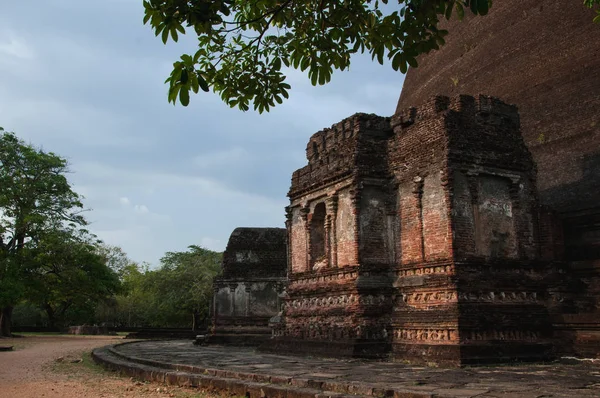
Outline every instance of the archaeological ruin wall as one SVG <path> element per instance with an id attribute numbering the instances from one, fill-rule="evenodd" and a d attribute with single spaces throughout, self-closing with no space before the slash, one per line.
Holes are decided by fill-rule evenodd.
<path id="1" fill-rule="evenodd" d="M 391 355 L 398 360 L 452 364 L 543 359 L 552 356 L 551 299 L 548 294 L 560 266 L 547 256 L 542 260 L 543 237 L 550 234 L 541 232 L 540 211 L 535 186 L 535 166 L 520 134 L 518 109 L 491 97 L 434 97 L 421 106 L 397 113 L 392 119 L 359 113 L 312 136 L 307 147 L 308 165 L 293 174 L 287 221 L 289 241 L 287 292 L 282 316 L 274 328 L 274 338 L 263 348 L 279 352 L 310 353 L 378 358 Z"/>
<path id="2" fill-rule="evenodd" d="M 558 234 L 564 238 L 564 245 L 554 238 L 553 253 L 563 253 L 569 267 L 568 274 L 579 279 L 579 295 L 574 306 L 564 310 L 568 312 L 555 322 L 555 328 L 562 331 L 562 339 L 573 340 L 571 355 L 598 356 L 600 336 L 600 116 L 597 110 L 600 106 L 600 54 L 594 45 L 600 41 L 600 27 L 592 22 L 594 11 L 579 4 L 566 5 L 562 2 L 543 2 L 532 0 L 505 0 L 496 2 L 485 17 L 466 14 L 464 20 L 441 20 L 440 28 L 449 30 L 442 48 L 419 57 L 418 68 L 409 68 L 398 104 L 398 111 L 422 103 L 431 96 L 440 94 L 453 96 L 459 93 L 474 94 L 485 93 L 518 105 L 521 118 L 521 128 L 524 140 L 537 166 L 540 202 L 559 214 L 559 221 L 545 220 L 546 231 L 559 228 Z"/>
<path id="3" fill-rule="evenodd" d="M 286 282 L 287 261 L 286 242 L 287 236 L 285 228 L 237 228 L 232 232 L 223 256 L 222 274 L 213 281 L 214 293 L 211 312 L 212 326 L 208 342 L 218 344 L 258 345 L 270 337 L 269 319 L 279 312 L 281 305 L 280 295 Z"/>

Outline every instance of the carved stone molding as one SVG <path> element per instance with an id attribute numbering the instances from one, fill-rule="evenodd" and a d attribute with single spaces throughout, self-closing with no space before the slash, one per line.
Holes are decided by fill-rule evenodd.
<path id="1" fill-rule="evenodd" d="M 464 293 L 460 293 L 458 297 L 459 301 L 472 302 L 498 302 L 517 303 L 538 302 L 538 296 L 536 292 L 528 292 L 524 291 L 518 292 L 517 291 L 507 292 L 502 291 L 498 292 L 489 291 L 491 292 Z"/>
<path id="2" fill-rule="evenodd" d="M 303 277 L 292 281 L 290 285 L 306 285 L 311 284 L 326 283 L 334 281 L 348 280 L 352 280 L 356 279 L 358 275 L 358 271 L 354 270 L 352 271 L 341 271 L 334 274 L 324 275 L 319 275 Z"/>
<path id="3" fill-rule="evenodd" d="M 422 306 L 441 305 L 451 303 L 463 302 L 484 303 L 515 303 L 522 304 L 538 302 L 538 296 L 536 292 L 527 292 L 523 291 L 519 292 L 495 292 L 491 291 L 485 292 L 458 293 L 451 290 L 443 291 L 417 292 L 402 293 L 396 297 L 396 304 L 404 303 L 413 306 Z"/>
<path id="4" fill-rule="evenodd" d="M 454 272 L 454 265 L 435 265 L 437 266 L 419 267 L 415 268 L 401 269 L 397 271 L 397 276 L 400 277 L 420 275 L 435 274 L 449 274 Z"/>
<path id="5" fill-rule="evenodd" d="M 396 341 L 420 342 L 435 343 L 450 343 L 454 342 L 457 343 L 459 335 L 457 329 L 441 329 L 435 328 L 427 329 L 407 328 L 405 329 L 396 329 L 394 333 L 394 337 Z"/>
<path id="6" fill-rule="evenodd" d="M 539 341 L 540 337 L 538 332 L 523 330 L 516 330 L 513 329 L 509 330 L 502 330 L 480 331 L 465 331 L 461 333 L 461 339 L 466 342 L 495 340 L 508 341 Z"/>
<path id="7" fill-rule="evenodd" d="M 391 300 L 388 296 L 382 295 L 367 295 L 345 294 L 331 296 L 296 299 L 291 300 L 286 303 L 286 311 L 303 310 L 314 310 L 322 308 L 329 308 L 344 307 L 355 304 L 364 305 L 385 305 L 390 304 Z"/>
<path id="8" fill-rule="evenodd" d="M 417 305 L 421 304 L 432 305 L 439 304 L 456 303 L 457 301 L 458 293 L 455 291 L 437 291 L 435 292 L 419 292 L 403 293 L 398 296 L 396 300 L 397 302 L 401 302 L 400 301 L 409 305 Z"/>
<path id="9" fill-rule="evenodd" d="M 387 326 L 379 324 L 370 324 L 365 322 L 357 325 L 350 324 L 346 321 L 346 317 L 333 317 L 326 322 L 321 321 L 317 318 L 312 317 L 308 318 L 304 318 L 300 321 L 293 319 L 285 325 L 285 331 L 281 334 L 289 337 L 301 339 L 333 341 L 337 340 L 354 339 L 386 340 L 391 334 Z"/>

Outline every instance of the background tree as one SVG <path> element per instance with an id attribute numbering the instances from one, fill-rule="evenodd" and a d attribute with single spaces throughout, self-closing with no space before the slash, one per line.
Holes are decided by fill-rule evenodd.
<path id="1" fill-rule="evenodd" d="M 102 242 L 96 245 L 97 251 L 98 254 L 103 257 L 105 264 L 112 270 L 118 274 L 121 279 L 126 271 L 127 267 L 133 263 L 128 257 L 121 247 L 116 246 L 107 244 Z"/>
<path id="2" fill-rule="evenodd" d="M 28 240 L 40 236 L 58 225 L 69 224 L 73 228 L 86 224 L 85 220 L 81 214 L 83 207 L 79 195 L 73 191 L 65 175 L 68 171 L 66 160 L 52 153 L 45 152 L 21 141 L 13 133 L 5 132 L 0 127 L 0 287 L 0 335 L 11 336 L 11 321 L 13 308 L 25 292 L 25 260 L 22 252 Z"/>
<path id="3" fill-rule="evenodd" d="M 192 245 L 186 252 L 169 252 L 162 258 L 160 268 L 152 269 L 146 264 L 141 265 L 131 262 L 123 268 L 120 277 L 122 288 L 121 292 L 115 296 L 115 306 L 110 308 L 105 303 L 98 306 L 96 319 L 124 328 L 132 327 L 185 327 L 197 329 L 202 327 L 208 313 L 213 290 L 212 285 L 213 279 L 220 269 L 222 254 Z"/>
<path id="4" fill-rule="evenodd" d="M 201 322 L 207 318 L 213 290 L 212 285 L 213 280 L 219 271 L 222 259 L 222 253 L 211 251 L 198 246 L 192 245 L 187 252 L 167 252 L 161 260 L 162 267 L 154 274 L 154 285 L 156 289 L 156 295 L 159 299 L 158 307 L 163 309 L 162 314 L 178 314 L 189 319 L 193 330 L 199 329 Z"/>
<path id="5" fill-rule="evenodd" d="M 168 326 L 156 320 L 161 318 L 158 310 L 155 305 L 156 299 L 154 289 L 150 280 L 152 274 L 156 271 L 151 271 L 147 264 L 138 265 L 137 263 L 131 263 L 125 267 L 120 275 L 122 286 L 122 293 L 115 297 L 116 305 L 116 312 L 112 314 L 111 321 L 115 326 L 124 327 L 159 326 Z"/>
<path id="6" fill-rule="evenodd" d="M 98 242 L 87 233 L 71 229 L 63 228 L 49 231 L 33 239 L 27 244 L 24 252 L 27 259 L 26 268 L 28 291 L 26 296 L 29 302 L 35 303 L 46 312 L 49 328 L 65 326 L 67 319 L 72 323 L 96 323 L 95 316 L 97 305 L 102 302 L 109 302 L 120 289 L 118 274 L 107 265 L 106 258 L 98 253 Z"/>

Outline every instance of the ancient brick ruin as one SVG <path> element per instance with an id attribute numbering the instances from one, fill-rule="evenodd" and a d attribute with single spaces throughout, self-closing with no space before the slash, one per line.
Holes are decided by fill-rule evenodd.
<path id="1" fill-rule="evenodd" d="M 540 228 L 534 164 L 520 134 L 518 109 L 493 98 L 462 96 L 451 98 L 438 96 L 417 107 L 396 114 L 392 119 L 359 113 L 311 137 L 307 149 L 308 165 L 293 174 L 287 224 L 289 239 L 289 280 L 284 315 L 267 350 L 367 357 L 387 357 L 414 362 L 458 364 L 515 360 L 539 360 L 552 356 L 551 297 L 548 290 L 556 281 L 558 266 L 550 261 L 544 232 Z"/>
<path id="2" fill-rule="evenodd" d="M 588 9 L 551 2 L 506 0 L 494 5 L 488 16 L 441 23 L 450 32 L 443 47 L 419 58 L 419 67 L 409 69 L 395 115 L 391 118 L 358 114 L 311 136 L 306 152 L 309 164 L 293 173 L 287 212 L 287 289 L 281 296 L 284 310 L 272 319 L 273 338 L 260 348 L 269 351 L 403 360 L 451 365 L 518 360 L 538 360 L 565 354 L 600 357 L 600 115 L 600 52 L 589 45 L 600 40 L 600 28 L 590 22 L 594 14 Z M 518 109 L 493 97 L 518 105 Z"/>
<path id="3" fill-rule="evenodd" d="M 498 97 L 519 107 L 523 137 L 538 168 L 538 186 L 540 202 L 556 211 L 559 217 L 553 228 L 565 239 L 555 238 L 557 251 L 562 251 L 568 268 L 566 274 L 575 279 L 571 282 L 577 287 L 572 306 L 564 306 L 564 314 L 552 318 L 556 333 L 572 355 L 597 356 L 600 351 L 600 116 L 600 54 L 595 43 L 600 42 L 600 27 L 592 22 L 594 11 L 580 5 L 561 2 L 542 2 L 534 0 L 505 0 L 495 2 L 488 15 L 482 18 L 465 14 L 465 22 L 442 20 L 440 28 L 449 30 L 445 45 L 438 50 L 419 57 L 419 67 L 410 69 L 406 77 L 397 110 L 417 105 L 434 95 L 478 94 L 483 93 Z"/>
<path id="4" fill-rule="evenodd" d="M 232 233 L 224 254 L 221 275 L 215 279 L 212 313 L 212 330 L 208 342 L 220 344 L 259 344 L 270 338 L 269 319 L 278 313 L 281 306 L 279 297 L 286 281 L 286 230 L 282 228 L 236 228 Z"/>

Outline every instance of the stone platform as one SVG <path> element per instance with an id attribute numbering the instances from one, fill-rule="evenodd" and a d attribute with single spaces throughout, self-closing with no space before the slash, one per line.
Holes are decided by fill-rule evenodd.
<path id="1" fill-rule="evenodd" d="M 452 368 L 431 368 L 388 362 L 351 359 L 332 359 L 286 356 L 259 353 L 254 348 L 217 346 L 195 346 L 187 341 L 153 341 L 131 342 L 95 349 L 92 355 L 96 361 L 107 367 L 137 378 L 174 384 L 196 386 L 208 390 L 227 391 L 232 395 L 251 398 L 267 398 L 384 397 L 404 398 L 479 397 L 509 397 L 514 398 L 537 397 L 600 397 L 600 364 L 587 361 L 563 360 L 546 364 Z"/>

